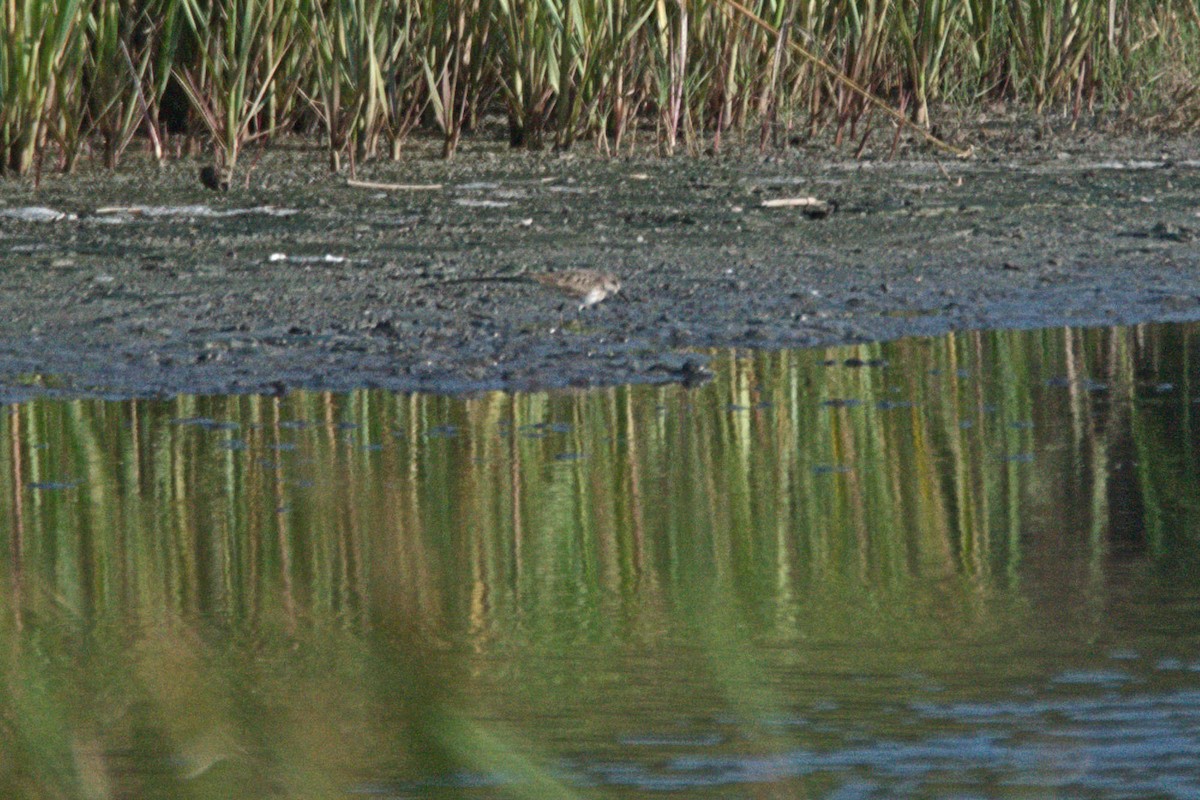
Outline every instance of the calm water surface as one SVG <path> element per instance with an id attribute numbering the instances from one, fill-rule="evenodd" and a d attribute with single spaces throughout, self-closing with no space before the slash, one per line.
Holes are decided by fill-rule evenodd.
<path id="1" fill-rule="evenodd" d="M 586 392 L 449 398 L 374 392 L 116 402 L 43 400 L 4 407 L 0 416 L 0 796 L 77 798 L 372 797 L 1200 797 L 1200 433 L 1196 326 L 982 333 L 821 351 L 716 355 L 717 380 L 701 388 L 628 387 Z"/>

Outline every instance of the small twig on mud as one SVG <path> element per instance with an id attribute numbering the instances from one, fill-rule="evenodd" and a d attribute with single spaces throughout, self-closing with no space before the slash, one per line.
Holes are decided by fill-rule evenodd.
<path id="1" fill-rule="evenodd" d="M 443 188 L 443 184 L 398 184 L 364 181 L 353 179 L 347 179 L 346 184 L 351 187 L 372 189 L 390 191 L 407 191 L 438 190 Z"/>
<path id="2" fill-rule="evenodd" d="M 936 165 L 942 176 L 951 184 L 955 186 L 963 186 L 963 180 L 961 176 L 955 178 L 950 175 L 942 163 L 938 160 L 934 159 Z"/>
<path id="3" fill-rule="evenodd" d="M 800 207 L 828 205 L 827 203 L 815 197 L 796 197 L 794 198 L 779 198 L 763 200 L 761 206 L 765 208 Z"/>
<path id="4" fill-rule="evenodd" d="M 251 175 L 258 165 L 266 148 L 259 148 L 246 172 L 244 184 L 245 189 L 249 189 Z"/>

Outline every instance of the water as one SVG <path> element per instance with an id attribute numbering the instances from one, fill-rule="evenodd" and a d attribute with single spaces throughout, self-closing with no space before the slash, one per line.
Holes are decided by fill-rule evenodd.
<path id="1" fill-rule="evenodd" d="M 0 795 L 8 797 L 1015 797 L 1200 797 L 1200 448 L 1195 326 L 981 333 L 821 351 L 716 354 L 717 379 L 705 387 L 630 387 L 588 392 L 443 398 L 373 392 L 115 402 L 42 400 L 5 407 L 0 418 L 0 671 Z"/>

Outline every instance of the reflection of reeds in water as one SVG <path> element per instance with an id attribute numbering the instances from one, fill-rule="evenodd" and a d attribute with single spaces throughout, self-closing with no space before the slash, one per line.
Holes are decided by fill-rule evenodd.
<path id="1" fill-rule="evenodd" d="M 620 601 L 630 590 L 668 591 L 689 558 L 728 576 L 819 581 L 827 573 L 895 578 L 926 569 L 988 577 L 1011 557 L 1022 494 L 1054 491 L 1024 465 L 1030 456 L 1080 462 L 1059 471 L 1102 498 L 1107 430 L 1127 406 L 1110 402 L 1117 392 L 1133 392 L 1133 359 L 1150 348 L 1118 333 L 979 334 L 837 351 L 828 367 L 823 352 L 782 353 L 732 361 L 711 390 L 689 392 L 672 387 L 615 389 L 580 395 L 489 395 L 463 400 L 416 396 L 296 394 L 286 398 L 183 398 L 167 403 L 37 402 L 11 407 L 5 417 L 4 486 L 15 551 L 39 578 L 52 577 L 57 599 L 82 615 L 140 606 L 188 612 L 321 614 L 370 625 L 374 591 L 384 591 L 424 620 L 467 620 L 485 629 L 496 612 L 516 614 L 550 590 L 580 592 L 579 602 Z M 1035 406 L 1030 386 L 1060 376 L 1066 406 Z M 1036 455 L 1039 429 L 1071 427 L 1070 447 Z M 846 358 L 867 362 L 885 357 L 906 367 L 844 366 Z M 764 553 L 795 563 L 765 568 Z M 1079 376 L 1107 385 L 1101 394 Z"/>
<path id="2" fill-rule="evenodd" d="M 988 598 L 1017 586 L 1023 570 L 1062 570 L 1064 583 L 1090 585 L 1114 540 L 1111 494 L 1137 486 L 1150 551 L 1172 553 L 1194 529 L 1190 330 L 984 332 L 833 350 L 722 357 L 718 378 L 706 388 L 630 387 L 575 394 L 485 395 L 463 399 L 408 395 L 299 393 L 286 397 L 179 398 L 169 402 L 36 401 L 6 408 L 0 464 L 4 653 L 10 680 L 29 682 L 2 702 L 4 718 L 37 721 L 6 729 L 0 744 L 39 769 L 57 758 L 106 786 L 85 709 L 71 699 L 94 690 L 114 700 L 100 710 L 115 723 L 100 749 L 137 752 L 162 762 L 163 784 L 260 780 L 286 772 L 298 786 L 343 786 L 385 740 L 415 772 L 456 762 L 483 745 L 513 763 L 540 757 L 504 746 L 454 713 L 463 686 L 507 684 L 505 694 L 470 689 L 471 701 L 505 719 L 515 705 L 574 700 L 580 676 L 529 676 L 511 654 L 593 652 L 611 642 L 675 640 L 686 630 L 735 706 L 756 713 L 779 705 L 757 677 L 746 637 L 835 642 L 849 630 L 868 640 L 920 639 L 931 626 L 968 635 L 987 624 Z M 1145 367 L 1178 385 L 1146 398 L 1136 371 Z M 1114 469 L 1135 460 L 1139 481 L 1113 483 Z M 1044 507 L 1064 522 L 1030 537 Z M 0 769 L 0 790 L 19 787 L 20 775 Z M 49 671 L 36 667 L 45 651 L 54 654 Z"/>

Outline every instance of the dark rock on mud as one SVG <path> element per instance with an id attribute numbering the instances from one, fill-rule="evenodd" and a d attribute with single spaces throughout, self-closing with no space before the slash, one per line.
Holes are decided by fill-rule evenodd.
<path id="1" fill-rule="evenodd" d="M 198 163 L 180 160 L 161 168 L 134 158 L 119 171 L 45 177 L 41 186 L 0 182 L 0 400 L 43 394 L 130 396 L 376 387 L 447 392 L 703 380 L 707 371 L 698 349 L 732 347 L 804 347 L 973 328 L 1098 325 L 1200 318 L 1200 151 L 1195 140 L 1066 136 L 964 161 L 937 161 L 930 155 L 855 160 L 818 150 L 696 158 L 597 158 L 588 153 L 528 154 L 482 145 L 448 163 L 419 154 L 407 162 L 369 164 L 371 181 L 442 187 L 383 190 L 348 186 L 344 177 L 325 175 L 320 153 L 271 150 L 220 194 L 197 182 Z M 619 295 L 590 308 L 535 283 L 461 280 L 578 267 L 612 271 L 624 285 Z M 763 202 L 796 197 L 818 199 L 828 214 Z"/>

